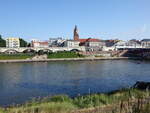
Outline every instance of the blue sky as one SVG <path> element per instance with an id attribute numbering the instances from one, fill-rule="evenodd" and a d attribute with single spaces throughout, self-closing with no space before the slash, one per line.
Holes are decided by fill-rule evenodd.
<path id="1" fill-rule="evenodd" d="M 58 37 L 73 38 L 73 29 L 76 24 L 79 30 L 79 34 L 81 38 L 86 38 L 91 37 L 103 39 L 119 38 L 120 39 L 127 40 L 135 38 L 138 39 L 146 38 L 150 38 L 150 0 L 0 0 L 0 33 L 4 38 L 9 37 L 21 37 L 27 40 L 31 38 L 37 38 L 42 40 L 46 40 L 50 37 Z"/>

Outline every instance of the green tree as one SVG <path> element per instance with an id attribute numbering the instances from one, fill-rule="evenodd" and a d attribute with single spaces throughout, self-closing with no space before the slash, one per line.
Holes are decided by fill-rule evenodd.
<path id="1" fill-rule="evenodd" d="M 20 42 L 20 47 L 27 47 L 28 44 L 27 41 L 23 40 L 25 39 L 19 38 Z"/>
<path id="2" fill-rule="evenodd" d="M 28 43 L 27 47 L 31 47 L 31 43 Z"/>
<path id="3" fill-rule="evenodd" d="M 6 47 L 6 41 L 3 39 L 2 38 L 1 34 L 0 37 L 0 47 Z"/>

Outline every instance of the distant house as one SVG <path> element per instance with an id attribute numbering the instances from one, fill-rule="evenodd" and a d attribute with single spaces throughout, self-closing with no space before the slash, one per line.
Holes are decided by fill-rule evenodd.
<path id="1" fill-rule="evenodd" d="M 150 39 L 144 39 L 140 41 L 142 42 L 141 43 L 142 47 L 150 47 Z"/>
<path id="2" fill-rule="evenodd" d="M 56 46 L 57 42 L 57 38 L 49 38 L 49 47 Z"/>
<path id="3" fill-rule="evenodd" d="M 126 43 L 128 42 L 124 41 L 120 40 L 122 41 L 117 41 L 119 42 L 115 43 L 115 46 L 123 46 L 121 47 L 126 46 Z"/>
<path id="4" fill-rule="evenodd" d="M 90 47 L 95 46 L 99 46 L 99 44 L 100 40 L 98 39 L 89 38 L 87 39 L 79 39 L 78 41 L 80 42 L 80 46 L 89 46 Z"/>
<path id="5" fill-rule="evenodd" d="M 79 47 L 79 43 L 81 42 L 74 40 L 66 40 L 64 43 L 64 47 Z"/>
<path id="6" fill-rule="evenodd" d="M 56 38 L 49 38 L 49 47 L 59 47 L 63 46 L 63 44 L 65 40 L 60 37 Z"/>
<path id="7" fill-rule="evenodd" d="M 45 48 L 49 47 L 48 41 L 43 41 L 35 40 L 35 39 L 31 41 L 31 46 L 35 48 Z"/>
<path id="8" fill-rule="evenodd" d="M 7 38 L 6 41 L 6 47 L 9 48 L 19 48 L 20 46 L 20 42 L 19 38 L 11 37 L 9 38 Z"/>
<path id="9" fill-rule="evenodd" d="M 90 51 L 97 51 L 101 50 L 101 48 L 106 44 L 104 42 L 98 39 L 92 38 L 81 39 L 80 40 L 78 31 L 77 26 L 75 26 L 74 31 L 74 38 L 73 36 L 74 41 L 78 41 L 80 46 L 84 46 L 88 49 L 85 50 Z"/>
<path id="10" fill-rule="evenodd" d="M 86 40 L 85 45 L 89 47 L 98 47 L 102 46 L 102 42 L 98 39 L 90 39 L 90 38 Z"/>
<path id="11" fill-rule="evenodd" d="M 66 39 L 58 39 L 57 42 L 57 46 L 59 47 L 63 47 L 64 45 L 64 41 L 65 43 Z"/>
<path id="12" fill-rule="evenodd" d="M 116 50 L 115 46 L 111 46 L 111 47 L 104 46 L 102 49 L 102 51 L 115 51 Z"/>
<path id="13" fill-rule="evenodd" d="M 119 41 L 118 42 L 114 44 L 114 46 L 116 50 L 122 48 L 126 48 L 127 46 L 127 42 L 125 41 L 121 41 L 123 40 Z"/>
<path id="14" fill-rule="evenodd" d="M 120 41 L 121 40 L 105 40 L 105 43 L 106 47 L 111 47 L 115 45 L 116 43 Z"/>
<path id="15" fill-rule="evenodd" d="M 104 45 L 105 47 L 105 42 L 101 40 L 92 38 L 87 38 L 89 39 L 81 39 L 77 40 L 81 43 L 78 45 L 83 46 L 85 46 L 87 49 L 87 51 L 100 51 L 101 50 Z"/>
<path id="16" fill-rule="evenodd" d="M 134 39 L 127 41 L 127 45 L 126 43 L 127 46 L 136 48 L 141 46 L 141 42 L 135 39 Z"/>
<path id="17" fill-rule="evenodd" d="M 48 41 L 41 41 L 43 42 L 39 42 L 39 43 L 40 46 L 38 47 L 45 48 L 49 47 Z"/>
<path id="18" fill-rule="evenodd" d="M 114 45 L 116 49 L 120 49 L 131 48 L 140 48 L 141 46 L 141 45 L 140 41 L 136 40 L 130 40 L 128 41 L 119 41 Z"/>

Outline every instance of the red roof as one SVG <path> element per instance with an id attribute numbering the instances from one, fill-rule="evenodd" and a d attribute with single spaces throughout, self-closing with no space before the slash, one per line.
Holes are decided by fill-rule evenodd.
<path id="1" fill-rule="evenodd" d="M 38 43 L 42 45 L 48 45 L 48 42 L 46 41 L 44 42 L 34 41 L 32 42 L 33 44 Z"/>
<path id="2" fill-rule="evenodd" d="M 100 40 L 98 39 L 88 38 L 90 39 L 79 39 L 80 43 L 89 42 L 100 42 Z"/>
<path id="3" fill-rule="evenodd" d="M 79 39 L 80 43 L 82 43 L 86 42 L 87 39 Z"/>
<path id="4" fill-rule="evenodd" d="M 39 43 L 44 45 L 48 45 L 48 42 L 39 42 Z"/>

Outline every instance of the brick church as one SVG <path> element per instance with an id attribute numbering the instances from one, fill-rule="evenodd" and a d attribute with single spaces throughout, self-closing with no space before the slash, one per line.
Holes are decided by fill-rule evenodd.
<path id="1" fill-rule="evenodd" d="M 74 36 L 73 37 L 74 41 L 79 41 L 80 42 L 80 46 L 87 45 L 85 44 L 89 42 L 93 42 L 96 43 L 101 41 L 98 39 L 90 38 L 84 39 L 80 39 L 79 36 L 78 30 L 77 26 L 75 26 L 74 31 Z"/>

